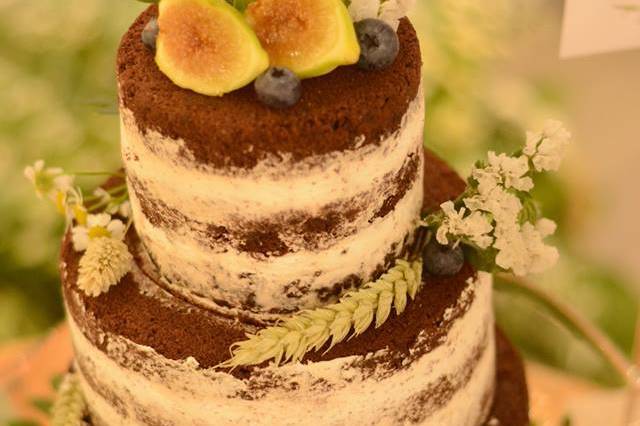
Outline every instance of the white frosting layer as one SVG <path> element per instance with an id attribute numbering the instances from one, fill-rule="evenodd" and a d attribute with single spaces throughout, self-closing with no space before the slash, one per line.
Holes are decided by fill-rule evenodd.
<path id="1" fill-rule="evenodd" d="M 318 295 L 352 276 L 366 281 L 385 260 L 385 255 L 399 255 L 405 240 L 415 229 L 423 198 L 423 150 L 424 101 L 421 94 L 410 106 L 399 131 L 378 144 L 358 145 L 352 150 L 315 157 L 295 163 L 285 156 L 265 160 L 252 170 L 216 169 L 197 163 L 190 155 L 184 141 L 168 138 L 152 130 L 144 132 L 139 129 L 131 112 L 122 107 L 122 153 L 130 183 L 130 192 L 136 228 L 150 254 L 163 274 L 177 287 L 186 288 L 189 294 L 240 306 L 250 301 L 258 310 L 310 308 L 319 305 Z M 291 215 L 303 213 L 313 217 L 323 217 L 331 208 L 344 217 L 350 203 L 358 203 L 357 215 L 342 226 L 338 235 L 319 236 L 313 241 L 318 247 L 308 248 L 302 235 L 282 231 L 279 236 L 290 252 L 283 255 L 260 255 L 240 249 L 242 242 L 233 240 L 202 242 L 208 225 L 243 230 L 267 221 L 285 224 Z M 412 154 L 419 157 L 418 171 L 413 183 L 391 212 L 382 217 L 372 219 L 397 188 L 393 181 Z M 171 217 L 173 226 L 164 226 L 146 217 L 140 200 L 133 189 L 137 186 L 147 200 L 156 200 L 179 218 Z"/>
<path id="2" fill-rule="evenodd" d="M 495 383 L 495 349 L 490 276 L 482 273 L 479 280 L 459 299 L 458 304 L 467 304 L 471 291 L 475 293 L 466 313 L 453 323 L 445 339 L 436 347 L 422 355 L 426 340 L 421 334 L 401 370 L 390 369 L 384 362 L 387 351 L 383 350 L 365 357 L 378 365 L 373 371 L 362 366 L 363 356 L 352 356 L 323 362 L 269 367 L 253 373 L 250 379 L 241 380 L 222 372 L 200 368 L 193 358 L 177 361 L 168 360 L 150 348 L 138 345 L 122 337 L 107 334 L 93 335 L 92 339 L 106 343 L 106 353 L 95 347 L 80 328 L 86 318 L 78 323 L 70 316 L 71 330 L 80 372 L 82 387 L 91 412 L 102 421 L 110 426 L 155 424 L 224 425 L 396 425 L 408 423 L 426 425 L 471 426 L 480 424 L 487 416 Z"/>

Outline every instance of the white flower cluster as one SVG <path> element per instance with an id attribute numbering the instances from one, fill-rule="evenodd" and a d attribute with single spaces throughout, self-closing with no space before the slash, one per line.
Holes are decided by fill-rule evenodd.
<path id="1" fill-rule="evenodd" d="M 75 176 L 65 174 L 61 168 L 45 168 L 45 161 L 39 160 L 32 166 L 26 168 L 24 174 L 31 181 L 40 197 L 46 197 L 55 203 L 60 213 L 64 215 L 71 230 L 71 236 L 74 249 L 79 252 L 85 252 L 80 261 L 78 285 L 87 295 L 95 297 L 105 292 L 114 285 L 130 270 L 132 258 L 124 241 L 125 234 L 130 223 L 130 205 L 125 187 L 121 186 L 111 190 L 100 188 L 96 189 L 91 197 L 85 200 L 80 189 L 74 186 Z M 129 219 L 127 225 L 121 219 Z M 85 206 L 85 201 L 89 201 L 89 207 Z M 114 218 L 115 214 L 121 218 Z"/>
<path id="2" fill-rule="evenodd" d="M 464 241 L 482 250 L 493 248 L 497 252 L 495 260 L 496 265 L 517 275 L 524 275 L 541 272 L 552 266 L 558 259 L 558 250 L 544 244 L 543 239 L 555 233 L 556 225 L 552 221 L 544 218 L 533 223 L 529 221 L 522 223 L 521 216 L 523 209 L 523 195 L 532 189 L 534 184 L 531 176 L 537 172 L 558 170 L 570 136 L 560 123 L 549 120 L 541 133 L 528 132 L 526 146 L 521 155 L 510 157 L 504 154 L 489 153 L 488 163 L 477 167 L 472 172 L 471 179 L 473 191 L 467 191 L 462 201 L 463 206 L 456 210 L 454 202 L 447 202 L 441 205 L 443 217 L 436 233 L 436 238 L 439 243 L 445 245 Z"/>
<path id="3" fill-rule="evenodd" d="M 397 30 L 400 19 L 406 16 L 408 12 L 415 4 L 415 0 L 351 0 L 349 7 L 350 15 L 355 23 L 364 19 L 373 18 L 381 19 Z"/>

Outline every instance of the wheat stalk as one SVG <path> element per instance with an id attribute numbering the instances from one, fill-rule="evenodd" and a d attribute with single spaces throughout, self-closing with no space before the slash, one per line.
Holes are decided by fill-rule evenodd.
<path id="1" fill-rule="evenodd" d="M 359 289 L 347 293 L 337 303 L 324 307 L 304 311 L 274 326 L 260 330 L 255 334 L 246 334 L 247 340 L 233 344 L 231 348 L 231 358 L 218 366 L 224 368 L 232 368 L 248 365 L 258 365 L 272 359 L 276 365 L 299 362 L 309 351 L 317 351 L 331 341 L 325 353 L 347 338 L 352 329 L 351 337 L 358 336 L 368 329 L 374 321 L 376 329 L 386 322 L 393 308 L 398 316 L 406 309 L 408 297 L 413 300 L 422 283 L 422 261 L 397 260 L 395 266 L 376 281 L 368 283 Z"/>
<path id="2" fill-rule="evenodd" d="M 80 386 L 78 379 L 74 373 L 69 373 L 64 378 L 61 384 L 54 404 L 52 408 L 51 417 L 51 426 L 80 426 L 86 410 L 86 404 Z"/>

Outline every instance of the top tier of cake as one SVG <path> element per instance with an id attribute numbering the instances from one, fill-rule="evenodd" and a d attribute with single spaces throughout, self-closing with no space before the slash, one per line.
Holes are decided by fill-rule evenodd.
<path id="1" fill-rule="evenodd" d="M 141 43 L 141 30 L 158 11 L 152 5 L 133 25 L 124 38 L 118 56 L 118 76 L 122 130 L 122 149 L 136 226 L 147 251 L 165 277 L 167 285 L 195 303 L 259 313 L 277 313 L 312 307 L 332 300 L 346 288 L 357 286 L 379 275 L 409 245 L 422 202 L 424 104 L 420 89 L 421 58 L 417 35 L 408 20 L 403 20 L 398 32 L 401 43 L 400 53 L 394 64 L 384 71 L 367 72 L 354 67 L 343 67 L 323 77 L 303 81 L 303 98 L 292 109 L 276 110 L 260 104 L 251 86 L 218 98 L 204 96 L 175 86 L 155 66 L 153 52 Z"/>

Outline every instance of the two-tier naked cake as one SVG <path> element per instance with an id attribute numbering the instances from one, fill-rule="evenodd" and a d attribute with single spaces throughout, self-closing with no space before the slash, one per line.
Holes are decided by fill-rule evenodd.
<path id="1" fill-rule="evenodd" d="M 143 12 L 124 37 L 118 55 L 122 155 L 134 222 L 125 239 L 135 265 L 119 284 L 97 297 L 88 296 L 78 286 L 80 256 L 68 234 L 63 246 L 61 266 L 65 300 L 76 354 L 75 366 L 89 411 L 86 421 L 95 425 L 400 425 L 528 425 L 527 392 L 520 360 L 493 324 L 491 277 L 466 265 L 451 277 L 423 273 L 421 288 L 401 314 L 391 312 L 386 322 L 336 344 L 310 352 L 298 362 L 265 362 L 228 368 L 232 345 L 290 315 L 335 303 L 346 293 L 375 280 L 413 249 L 420 217 L 465 190 L 464 182 L 440 160 L 423 148 L 424 103 L 421 85 L 421 54 L 415 30 L 405 17 L 397 26 L 398 52 L 387 66 L 359 66 L 345 59 L 329 72 L 302 72 L 298 98 L 285 107 L 276 107 L 252 85 L 224 90 L 224 95 L 199 92 L 170 71 L 159 57 L 172 49 L 171 31 L 178 31 L 191 57 L 206 43 L 193 28 L 207 19 L 196 9 L 209 0 L 165 0 Z M 157 52 L 144 41 L 160 10 Z M 258 26 L 261 1 L 253 8 L 253 26 L 264 45 L 270 40 Z M 193 9 L 182 15 L 170 12 L 191 2 Z"/>

